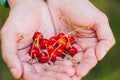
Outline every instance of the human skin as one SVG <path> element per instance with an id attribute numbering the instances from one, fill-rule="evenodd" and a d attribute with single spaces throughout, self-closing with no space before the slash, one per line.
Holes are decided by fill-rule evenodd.
<path id="1" fill-rule="evenodd" d="M 54 68 L 53 67 L 52 65 L 44 64 L 42 64 L 30 61 L 30 57 L 28 56 L 28 52 L 30 48 L 31 40 L 33 35 L 36 31 L 40 31 L 46 38 L 50 38 L 51 36 L 55 35 L 54 27 L 52 22 L 51 19 L 48 8 L 46 4 L 43 0 L 13 0 L 8 0 L 8 2 L 10 6 L 10 12 L 9 16 L 6 21 L 2 29 L 1 30 L 2 51 L 2 55 L 3 59 L 7 65 L 13 75 L 16 79 L 21 78 L 24 80 L 40 80 L 38 79 L 45 80 L 69 80 L 72 78 L 68 76 L 71 75 L 73 75 L 74 71 L 74 69 L 69 66 L 64 66 L 57 64 L 56 63 L 55 68 L 57 67 L 62 68 L 56 72 L 57 71 L 50 70 Z M 46 65 L 52 68 L 46 70 L 44 69 L 45 65 Z M 61 76 L 65 76 L 63 77 L 61 79 Z M 73 70 L 70 70 L 71 69 Z M 66 74 L 67 73 L 69 74 Z"/>
<path id="2" fill-rule="evenodd" d="M 73 64 L 75 65 L 75 75 L 76 75 L 80 78 L 84 77 L 97 63 L 97 61 L 101 60 L 109 50 L 115 44 L 115 40 L 111 30 L 110 27 L 107 16 L 102 12 L 95 7 L 89 0 L 74 0 L 76 1 L 70 0 L 62 0 L 64 1 L 58 0 L 48 0 L 47 2 L 49 7 L 53 22 L 57 33 L 61 30 L 67 33 L 70 29 L 69 28 L 64 20 L 59 20 L 59 17 L 64 17 L 68 18 L 71 22 L 72 26 L 72 30 L 82 27 L 86 27 L 88 29 L 84 30 L 80 30 L 77 35 L 78 40 L 76 45 L 79 51 L 78 55 L 81 57 L 76 57 L 77 58 L 80 60 L 80 64 L 76 65 L 77 64 Z M 80 59 L 78 58 L 81 58 L 81 61 Z"/>
<path id="3" fill-rule="evenodd" d="M 101 60 L 110 48 L 114 45 L 115 41 L 108 22 L 107 18 L 103 13 L 98 10 L 87 0 L 77 0 L 73 2 L 70 0 L 66 0 L 62 1 L 58 0 L 47 0 L 47 4 L 41 0 L 15 0 L 13 3 L 13 0 L 8 0 L 11 10 L 10 9 L 10 14 L 6 22 L 1 31 L 2 49 L 2 53 L 3 59 L 9 67 L 15 78 L 19 78 L 21 77 L 25 80 L 40 80 L 38 79 L 45 80 L 78 80 L 84 76 L 96 65 L 98 60 Z M 65 23 L 64 21 L 57 19 L 61 16 L 67 17 L 70 20 L 73 25 L 72 27 L 74 28 L 78 28 L 82 26 L 89 26 L 88 30 L 83 30 L 79 31 L 77 44 L 75 44 L 79 51 L 78 56 L 80 57 L 75 57 L 75 59 L 79 60 L 81 64 L 74 64 L 67 60 L 61 61 L 56 62 L 54 65 L 50 65 L 46 64 L 30 63 L 29 58 L 27 55 L 28 49 L 29 51 L 29 46 L 31 42 L 30 37 L 31 39 L 34 33 L 34 32 L 39 31 L 43 33 L 45 37 L 49 38 L 50 36 L 55 35 L 59 32 L 59 28 L 65 32 L 69 32 L 69 28 L 68 27 Z M 45 65 L 47 66 L 46 70 L 45 72 L 44 68 Z M 55 31 L 54 29 L 55 26 Z M 85 43 L 87 42 L 88 44 Z M 63 77 L 60 76 L 65 76 Z"/>
<path id="4" fill-rule="evenodd" d="M 3 59 L 6 63 L 10 70 L 16 79 L 22 77 L 28 80 L 34 80 L 33 78 L 29 79 L 28 79 L 30 75 L 28 73 L 32 74 L 33 73 L 37 74 L 36 70 L 31 66 L 35 66 L 27 63 L 23 57 L 21 60 L 21 56 L 26 57 L 25 54 L 27 54 L 28 47 L 30 46 L 31 40 L 32 37 L 35 32 L 38 31 L 42 32 L 48 39 L 50 35 L 51 36 L 54 35 L 54 29 L 51 20 L 48 10 L 48 9 L 44 1 L 40 0 L 8 0 L 8 2 L 10 6 L 10 12 L 9 16 L 4 25 L 1 31 L 2 49 L 2 53 Z M 26 68 L 28 69 L 25 69 L 27 65 L 28 66 L 30 66 Z M 24 39 L 21 37 L 22 35 L 24 38 Z M 28 71 L 31 70 L 31 72 Z"/>

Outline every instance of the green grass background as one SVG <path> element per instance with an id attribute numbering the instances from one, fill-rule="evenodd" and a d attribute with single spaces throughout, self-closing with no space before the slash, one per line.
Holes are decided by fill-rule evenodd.
<path id="1" fill-rule="evenodd" d="M 108 16 L 111 27 L 113 31 L 114 35 L 116 39 L 116 44 L 108 53 L 104 58 L 102 61 L 98 62 L 97 66 L 92 70 L 91 70 L 89 74 L 82 79 L 85 80 L 120 80 L 120 8 L 119 10 L 120 6 L 120 0 L 91 0 L 92 3 L 98 8 L 102 11 Z M 0 55 L 0 80 L 15 80 L 10 73 L 6 65 L 3 61 L 1 57 L 1 53 Z M 8 16 L 9 10 L 8 8 L 4 8 L 0 6 L 0 28 L 2 27 L 5 21 Z"/>

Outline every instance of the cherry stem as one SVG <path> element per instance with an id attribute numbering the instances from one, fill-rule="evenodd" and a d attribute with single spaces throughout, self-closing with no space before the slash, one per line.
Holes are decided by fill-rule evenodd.
<path id="1" fill-rule="evenodd" d="M 70 19 L 66 18 L 68 17 L 60 16 L 59 19 L 63 19 L 64 20 L 68 23 L 68 26 L 71 32 L 72 28 L 72 27 Z"/>
<path id="2" fill-rule="evenodd" d="M 51 59 L 55 52 L 61 45 L 59 45 L 52 53 L 52 55 L 50 57 L 48 62 L 50 62 Z"/>
<path id="3" fill-rule="evenodd" d="M 46 51 L 49 58 L 50 56 L 49 55 L 48 48 L 47 44 L 45 44 L 46 48 Z"/>
<path id="4" fill-rule="evenodd" d="M 65 37 L 66 36 L 63 36 L 57 40 L 53 45 L 54 47 L 56 45 L 59 40 Z"/>
<path id="5" fill-rule="evenodd" d="M 37 56 L 34 54 L 35 60 L 39 63 Z"/>
<path id="6" fill-rule="evenodd" d="M 34 42 L 33 40 L 33 42 L 31 50 L 33 50 L 34 44 L 35 46 L 36 38 Z M 32 57 L 32 52 L 30 52 L 30 56 Z"/>
<path id="7" fill-rule="evenodd" d="M 74 59 L 71 55 L 68 54 L 68 52 L 64 53 L 63 54 L 69 58 L 71 58 L 69 59 L 73 61 L 71 62 L 78 63 L 78 61 Z M 66 53 L 67 53 L 67 54 L 66 55 Z"/>

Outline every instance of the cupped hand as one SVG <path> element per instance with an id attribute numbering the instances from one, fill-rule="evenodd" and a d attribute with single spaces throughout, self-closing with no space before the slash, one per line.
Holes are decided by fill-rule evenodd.
<path id="1" fill-rule="evenodd" d="M 34 65 L 31 65 L 27 63 L 27 51 L 31 43 L 31 39 L 33 35 L 36 31 L 40 31 L 44 36 L 48 38 L 53 35 L 54 35 L 54 29 L 51 20 L 48 10 L 48 9 L 45 3 L 41 0 L 18 0 L 19 2 L 15 3 L 17 4 L 11 7 L 9 16 L 1 31 L 2 49 L 2 53 L 3 59 L 6 63 L 8 66 L 10 70 L 13 74 L 15 78 L 18 78 L 23 77 L 23 79 L 30 80 L 37 80 L 32 78 L 36 77 L 31 73 L 38 73 L 35 70 Z M 39 76 L 39 79 L 44 80 L 46 79 L 43 79 Z M 48 80 L 47 78 L 46 80 Z M 52 80 L 54 80 L 53 78 Z"/>
<path id="2" fill-rule="evenodd" d="M 59 33 L 60 30 L 65 31 L 63 32 L 67 33 L 72 30 L 72 31 L 81 28 L 85 28 L 82 30 L 77 30 L 76 33 L 78 33 L 74 36 L 76 36 L 78 40 L 77 40 L 75 45 L 78 49 L 78 54 L 74 56 L 74 58 L 81 62 L 78 64 L 74 64 L 75 74 L 78 78 L 81 78 L 85 76 L 97 63 L 97 61 L 102 59 L 109 50 L 115 44 L 115 40 L 111 30 L 109 24 L 108 20 L 105 14 L 98 10 L 90 1 L 86 0 L 74 0 L 76 1 L 70 0 L 63 0 L 65 1 L 57 0 L 48 0 L 47 2 L 49 7 L 51 16 L 52 16 L 52 20 L 53 20 L 56 32 L 57 33 Z M 62 16 L 70 20 L 71 22 L 71 27 L 69 27 L 65 20 L 61 20 L 58 18 Z"/>

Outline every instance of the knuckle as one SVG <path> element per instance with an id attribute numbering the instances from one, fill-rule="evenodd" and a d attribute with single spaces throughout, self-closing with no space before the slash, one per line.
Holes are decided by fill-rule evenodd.
<path id="1" fill-rule="evenodd" d="M 116 42 L 116 40 L 114 38 L 111 42 L 111 45 L 114 46 Z"/>
<path id="2" fill-rule="evenodd" d="M 108 18 L 106 14 L 104 13 L 102 13 L 100 17 L 101 17 L 103 21 L 108 21 Z"/>

